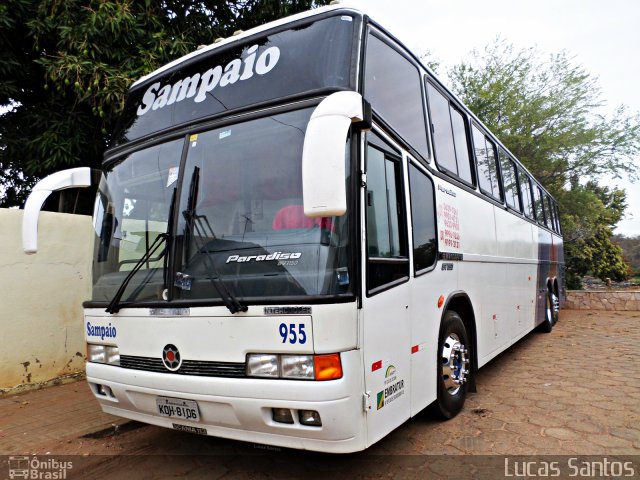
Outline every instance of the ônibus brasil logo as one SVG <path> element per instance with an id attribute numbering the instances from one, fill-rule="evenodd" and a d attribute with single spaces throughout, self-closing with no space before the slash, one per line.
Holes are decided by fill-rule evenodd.
<path id="1" fill-rule="evenodd" d="M 207 99 L 207 94 L 217 87 L 223 88 L 234 83 L 252 78 L 254 74 L 264 75 L 270 72 L 276 65 L 280 57 L 280 49 L 275 46 L 271 46 L 257 55 L 258 45 L 253 45 L 247 49 L 245 59 L 236 58 L 223 67 L 219 65 L 209 69 L 201 73 L 197 73 L 179 80 L 172 85 L 159 82 L 154 83 L 147 89 L 137 110 L 139 117 L 145 114 L 150 110 L 157 110 L 177 102 L 181 102 L 186 98 L 193 98 L 194 102 L 199 103 Z"/>
<path id="2" fill-rule="evenodd" d="M 44 460 L 40 459 L 36 456 L 19 456 L 8 456 L 9 478 L 13 479 L 21 478 L 26 479 L 39 479 L 62 480 L 67 479 L 68 470 L 73 469 L 73 463 L 70 461 L 61 460 L 47 456 Z"/>

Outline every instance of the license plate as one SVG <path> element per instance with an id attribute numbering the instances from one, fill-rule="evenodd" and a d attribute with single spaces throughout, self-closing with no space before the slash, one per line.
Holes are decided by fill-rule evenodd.
<path id="1" fill-rule="evenodd" d="M 166 417 L 175 418 L 185 420 L 199 421 L 200 419 L 198 405 L 196 401 L 179 399 L 166 397 L 157 397 L 156 399 L 157 411 L 159 415 Z"/>

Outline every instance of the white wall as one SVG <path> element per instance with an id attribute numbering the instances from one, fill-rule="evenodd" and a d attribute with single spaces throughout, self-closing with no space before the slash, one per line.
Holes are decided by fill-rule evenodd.
<path id="1" fill-rule="evenodd" d="M 41 212 L 39 226 L 39 252 L 34 255 L 23 254 L 21 246 L 21 234 L 22 210 L 0 208 L 0 390 L 23 384 L 43 382 L 59 376 L 84 370 L 85 345 L 83 335 L 83 319 L 82 302 L 90 298 L 91 284 L 91 262 L 94 235 L 89 216 Z"/>

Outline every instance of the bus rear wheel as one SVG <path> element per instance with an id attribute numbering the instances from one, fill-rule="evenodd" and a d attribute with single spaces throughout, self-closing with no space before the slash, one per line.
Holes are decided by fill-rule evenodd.
<path id="1" fill-rule="evenodd" d="M 551 290 L 553 291 L 550 291 L 550 299 L 552 311 L 553 321 L 554 325 L 558 322 L 559 318 L 560 305 L 560 301 L 558 296 L 555 290 Z"/>
<path id="2" fill-rule="evenodd" d="M 452 418 L 460 412 L 465 402 L 471 372 L 468 335 L 464 324 L 458 313 L 454 311 L 447 311 L 444 316 L 440 331 L 438 351 L 438 364 L 437 368 L 438 380 L 437 399 L 433 407 L 433 411 L 438 417 L 446 419 Z"/>
<path id="3" fill-rule="evenodd" d="M 550 333 L 557 322 L 559 317 L 559 303 L 557 298 L 555 294 L 549 289 L 546 296 L 545 311 L 545 318 L 544 322 L 540 326 L 540 331 L 546 333 Z"/>

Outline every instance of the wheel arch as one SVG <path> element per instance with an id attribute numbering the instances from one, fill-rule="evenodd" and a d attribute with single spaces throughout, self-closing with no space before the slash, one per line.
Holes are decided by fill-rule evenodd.
<path id="1" fill-rule="evenodd" d="M 443 306 L 440 322 L 441 327 L 445 313 L 449 310 L 455 311 L 461 318 L 467 330 L 471 343 L 471 366 L 472 370 L 471 381 L 469 382 L 468 391 L 472 392 L 476 392 L 475 374 L 478 370 L 477 332 L 476 319 L 471 300 L 467 294 L 463 291 L 450 293 Z"/>

